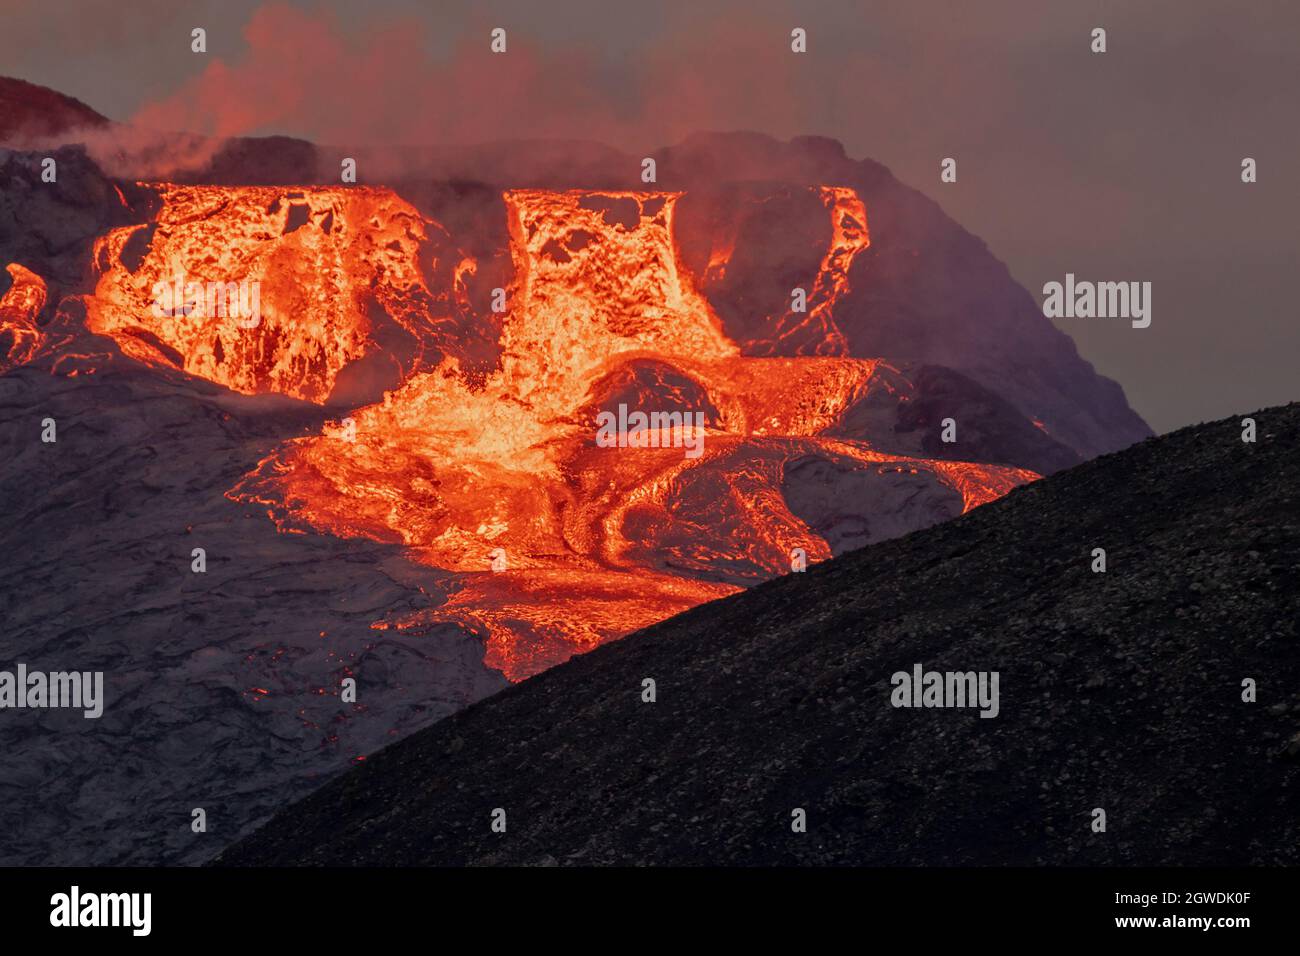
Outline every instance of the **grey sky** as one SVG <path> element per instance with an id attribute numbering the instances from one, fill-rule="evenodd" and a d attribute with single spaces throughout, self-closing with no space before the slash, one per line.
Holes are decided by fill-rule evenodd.
<path id="1" fill-rule="evenodd" d="M 442 0 L 262 4 L 251 0 L 0 0 L 0 71 L 74 95 L 114 119 L 146 119 L 200 132 L 287 132 L 320 141 L 427 141 L 579 135 L 632 151 L 675 142 L 693 129 L 757 129 L 780 137 L 812 132 L 841 139 L 851 155 L 881 161 L 987 243 L 1037 298 L 1044 282 L 1075 273 L 1080 279 L 1152 281 L 1153 322 L 1142 331 L 1115 320 L 1058 319 L 1099 371 L 1121 381 L 1133 405 L 1158 431 L 1296 399 L 1300 342 L 1295 293 L 1300 135 L 1300 4 L 1286 0 L 882 0 L 734 0 Z M 488 30 L 497 25 L 510 31 L 507 58 L 487 55 Z M 789 29 L 806 27 L 810 52 L 799 58 L 789 52 Z M 190 53 L 189 30 L 198 25 L 209 31 L 208 56 Z M 946 155 L 958 159 L 958 183 L 940 184 L 938 164 Z M 1259 183 L 1240 183 L 1243 156 L 1259 160 Z M 1108 30 L 1108 53 L 1088 51 L 1093 26 Z"/>

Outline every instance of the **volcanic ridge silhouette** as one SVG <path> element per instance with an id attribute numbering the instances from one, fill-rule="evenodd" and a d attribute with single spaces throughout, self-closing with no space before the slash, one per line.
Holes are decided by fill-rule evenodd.
<path id="1" fill-rule="evenodd" d="M 1243 443 L 1239 418 L 1183 429 L 1036 481 L 952 521 L 853 552 L 705 605 L 553 668 L 388 747 L 222 853 L 218 865 L 709 864 L 766 865 L 1295 864 L 1300 856 L 1300 692 L 1296 576 L 1300 568 L 1300 403 L 1256 412 L 1258 443 Z M 920 663 L 927 671 L 998 671 L 1001 708 L 992 720 L 971 709 L 893 707 L 891 675 Z M 1092 571 L 1094 547 L 1108 552 L 1105 573 Z M 795 809 L 806 812 L 807 833 L 791 829 Z M 644 680 L 654 679 L 657 700 L 643 702 Z M 506 832 L 490 827 L 497 808 L 505 810 Z M 1092 828 L 1097 808 L 1106 813 L 1105 832 Z M 1246 702 L 1245 681 L 1255 682 L 1257 700 Z"/>

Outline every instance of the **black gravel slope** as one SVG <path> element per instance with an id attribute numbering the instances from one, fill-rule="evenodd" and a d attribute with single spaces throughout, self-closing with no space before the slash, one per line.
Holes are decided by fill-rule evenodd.
<path id="1" fill-rule="evenodd" d="M 1259 443 L 1243 444 L 1239 419 L 1190 428 L 1078 466 L 946 524 L 875 546 L 689 612 L 514 686 L 382 751 L 224 852 L 219 864 L 1267 864 L 1300 862 L 1300 650 L 1297 646 L 1297 595 L 1300 591 L 1300 403 L 1258 412 Z M 982 720 L 975 709 L 894 709 L 889 675 L 919 662 L 934 670 L 998 670 L 1001 714 Z M 1105 547 L 1109 570 L 1093 574 L 1090 552 Z M 807 833 L 791 832 L 792 809 L 807 810 Z M 657 681 L 657 703 L 642 703 L 642 679 Z M 492 832 L 491 813 L 506 809 L 507 832 Z M 1242 702 L 1245 678 L 1258 682 L 1258 701 Z M 1106 832 L 1092 832 L 1094 807 L 1107 811 Z"/>

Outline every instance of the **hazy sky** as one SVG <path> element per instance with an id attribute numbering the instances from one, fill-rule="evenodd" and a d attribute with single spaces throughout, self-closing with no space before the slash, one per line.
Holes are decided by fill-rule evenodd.
<path id="1" fill-rule="evenodd" d="M 695 129 L 755 129 L 782 137 L 810 132 L 839 138 L 852 156 L 878 159 L 984 240 L 1039 300 L 1043 284 L 1072 272 L 1082 280 L 1152 282 L 1152 324 L 1139 330 L 1120 320 L 1057 319 L 1099 371 L 1122 382 L 1132 405 L 1159 431 L 1299 398 L 1300 324 L 1292 282 L 1297 276 L 1300 138 L 1300 0 L 653 0 L 371 0 L 263 3 L 245 0 L 0 0 L 0 71 L 75 95 L 111 118 L 217 134 L 285 132 L 324 142 L 430 142 L 549 136 L 593 138 L 632 152 L 672 143 Z M 509 31 L 506 56 L 488 53 L 489 31 L 498 25 Z M 796 25 L 808 30 L 808 54 L 790 54 L 789 33 Z M 1239 165 L 1246 155 L 1258 160 L 1259 182 L 1242 184 Z M 190 29 L 207 29 L 208 55 L 190 52 Z M 939 182 L 940 159 L 958 160 L 958 183 Z M 1090 30 L 1105 27 L 1109 52 L 1090 52 Z"/>

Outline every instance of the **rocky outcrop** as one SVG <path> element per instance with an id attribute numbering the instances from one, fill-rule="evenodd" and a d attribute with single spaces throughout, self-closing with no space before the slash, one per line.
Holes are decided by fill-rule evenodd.
<path id="1" fill-rule="evenodd" d="M 133 212 L 121 188 L 107 177 L 79 146 L 65 146 L 49 152 L 19 152 L 0 148 L 0 268 L 15 262 L 37 274 L 64 294 L 88 291 L 94 280 L 92 248 L 96 239 L 114 227 L 143 219 L 143 211 Z M 42 181 L 42 160 L 48 157 L 55 160 L 57 180 L 52 183 Z"/>

